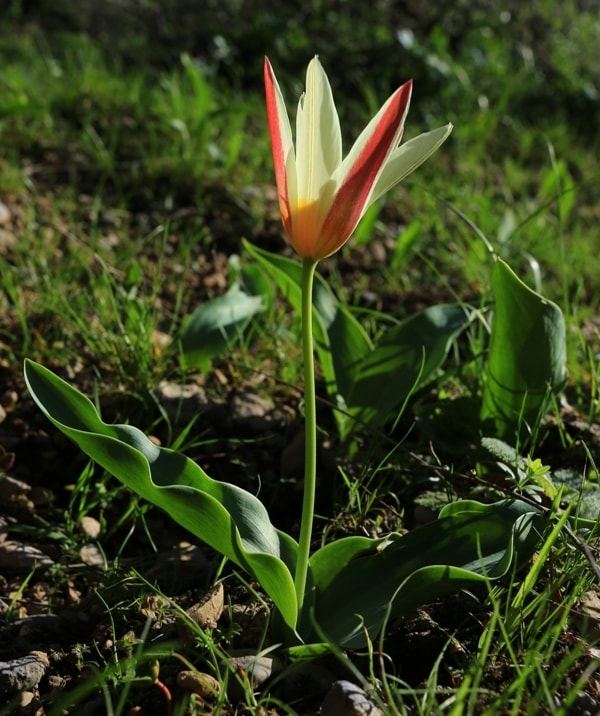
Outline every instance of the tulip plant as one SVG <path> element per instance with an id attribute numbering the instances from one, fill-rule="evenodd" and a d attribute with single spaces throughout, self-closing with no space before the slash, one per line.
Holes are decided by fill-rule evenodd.
<path id="1" fill-rule="evenodd" d="M 304 372 L 305 450 L 304 494 L 298 558 L 295 577 L 296 595 L 300 609 L 304 600 L 311 542 L 316 480 L 317 437 L 312 314 L 314 273 L 318 262 L 339 250 L 350 237 L 363 214 L 374 201 L 418 167 L 442 144 L 453 128 L 449 124 L 400 146 L 412 90 L 412 83 L 408 81 L 393 93 L 359 136 L 347 156 L 342 160 L 342 140 L 339 120 L 328 79 L 317 57 L 308 66 L 305 92 L 299 100 L 296 118 L 296 147 L 293 142 L 291 126 L 282 94 L 269 60 L 265 57 L 264 72 L 267 110 L 281 217 L 288 240 L 302 260 L 301 305 Z"/>
<path id="2" fill-rule="evenodd" d="M 327 544 L 311 554 L 315 496 L 317 435 L 313 332 L 313 287 L 317 262 L 339 250 L 351 236 L 362 215 L 374 201 L 418 167 L 443 143 L 453 129 L 449 124 L 400 144 L 411 95 L 410 81 L 391 95 L 343 159 L 340 126 L 329 82 L 317 57 L 308 66 L 305 92 L 300 99 L 296 117 L 295 145 L 282 93 L 268 58 L 264 65 L 267 113 L 282 221 L 287 238 L 301 260 L 300 299 L 304 368 L 305 464 L 302 516 L 298 541 L 273 526 L 265 508 L 257 498 L 236 486 L 212 480 L 199 466 L 183 454 L 157 446 L 135 427 L 103 423 L 91 401 L 45 368 L 28 360 L 24 372 L 30 393 L 49 419 L 99 464 L 258 581 L 275 606 L 274 637 L 300 652 L 325 639 L 346 647 L 360 647 L 380 632 L 387 619 L 443 594 L 507 574 L 516 561 L 527 557 L 538 542 L 543 523 L 538 510 L 516 500 L 487 505 L 463 500 L 445 507 L 436 521 L 404 535 L 394 533 L 378 539 L 352 535 Z"/>

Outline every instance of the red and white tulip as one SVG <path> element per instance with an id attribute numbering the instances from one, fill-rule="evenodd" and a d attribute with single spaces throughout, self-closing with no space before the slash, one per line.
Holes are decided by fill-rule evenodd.
<path id="1" fill-rule="evenodd" d="M 267 112 L 271 139 L 280 209 L 284 228 L 289 241 L 300 257 L 316 261 L 335 253 L 349 239 L 361 218 L 370 205 L 419 166 L 445 141 L 452 129 L 451 123 L 421 135 L 400 145 L 411 96 L 412 82 L 408 81 L 392 94 L 360 135 L 346 157 L 342 158 L 342 141 L 339 121 L 328 78 L 316 56 L 308 65 L 305 91 L 299 102 L 296 119 L 295 147 L 290 122 L 282 94 L 269 60 L 265 57 L 264 72 Z"/>

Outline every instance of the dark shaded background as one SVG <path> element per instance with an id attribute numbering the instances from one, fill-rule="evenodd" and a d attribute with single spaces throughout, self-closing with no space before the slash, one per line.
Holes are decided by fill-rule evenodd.
<path id="1" fill-rule="evenodd" d="M 261 89 L 262 58 L 267 53 L 284 85 L 286 76 L 300 84 L 308 59 L 317 52 L 336 83 L 334 89 L 349 98 L 361 95 L 367 77 L 371 92 L 380 99 L 411 76 L 419 92 L 419 111 L 426 116 L 430 110 L 445 115 L 464 94 L 464 83 L 479 83 L 481 91 L 492 98 L 500 89 L 492 71 L 495 58 L 487 56 L 487 40 L 491 37 L 506 50 L 500 59 L 506 84 L 526 68 L 532 76 L 528 88 L 515 84 L 508 110 L 527 122 L 542 122 L 549 112 L 577 125 L 581 132 L 595 137 L 598 119 L 600 62 L 594 43 L 581 36 L 581 23 L 588 29 L 600 13 L 596 0 L 539 0 L 533 4 L 514 0 L 500 3 L 494 0 L 455 0 L 449 3 L 418 0 L 312 0 L 114 0 L 13 0 L 5 18 L 24 23 L 35 23 L 58 41 L 62 32 L 86 32 L 106 48 L 116 62 L 162 69 L 177 62 L 184 51 L 208 66 L 215 75 L 239 91 Z"/>

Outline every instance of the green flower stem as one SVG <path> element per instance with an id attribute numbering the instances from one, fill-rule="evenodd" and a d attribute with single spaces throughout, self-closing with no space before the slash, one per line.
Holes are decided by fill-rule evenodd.
<path id="1" fill-rule="evenodd" d="M 302 270 L 302 302 L 301 307 L 304 374 L 305 451 L 303 502 L 298 553 L 295 575 L 295 588 L 299 614 L 304 603 L 313 524 L 316 484 L 317 438 L 315 376 L 313 344 L 312 311 L 312 299 L 315 270 L 318 262 L 311 259 L 303 259 Z"/>

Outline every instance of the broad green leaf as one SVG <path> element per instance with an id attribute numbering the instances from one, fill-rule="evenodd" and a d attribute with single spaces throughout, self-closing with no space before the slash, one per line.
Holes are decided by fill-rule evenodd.
<path id="1" fill-rule="evenodd" d="M 490 426 L 496 436 L 502 438 L 514 437 L 518 429 L 524 425 L 533 426 L 546 406 L 549 395 L 556 394 L 563 388 L 566 378 L 566 335 L 563 314 L 558 306 L 527 287 L 502 259 L 497 259 L 492 270 L 492 285 L 495 303 L 491 331 L 490 346 L 482 400 L 481 419 Z"/>
<path id="2" fill-rule="evenodd" d="M 377 345 L 360 364 L 356 379 L 347 399 L 347 409 L 361 420 L 373 424 L 380 423 L 402 404 L 412 391 L 429 380 L 440 367 L 457 335 L 468 326 L 472 319 L 469 309 L 461 304 L 444 304 L 430 307 L 410 317 L 388 331 Z"/>
<path id="3" fill-rule="evenodd" d="M 213 480 L 195 463 L 183 454 L 156 446 L 137 428 L 126 425 L 111 425 L 103 422 L 90 401 L 74 388 L 42 366 L 28 360 L 25 365 L 25 378 L 32 397 L 52 423 L 79 446 L 89 457 L 143 498 L 165 510 L 174 520 L 223 555 L 244 569 L 259 582 L 278 608 L 288 626 L 295 629 L 297 617 L 297 606 L 292 575 L 298 547 L 291 537 L 274 528 L 262 503 L 251 494 L 233 485 Z"/>
<path id="4" fill-rule="evenodd" d="M 346 438 L 357 420 L 373 424 L 381 423 L 404 402 L 414 388 L 430 379 L 443 362 L 454 339 L 472 320 L 469 310 L 460 304 L 434 306 L 405 320 L 387 332 L 375 348 L 363 328 L 335 297 L 324 280 L 317 274 L 314 290 L 314 333 L 317 352 L 331 399 L 353 417 L 339 412 L 336 417 L 341 436 Z M 245 242 L 246 249 L 270 274 L 296 311 L 300 312 L 301 298 L 301 266 L 299 262 L 269 253 Z"/>
<path id="5" fill-rule="evenodd" d="M 317 593 L 323 591 L 340 571 L 353 560 L 362 555 L 378 551 L 388 541 L 387 537 L 376 539 L 360 536 L 349 536 L 329 543 L 323 546 L 312 555 L 310 561 L 312 575 Z"/>
<path id="6" fill-rule="evenodd" d="M 420 605 L 454 591 L 505 575 L 515 560 L 521 561 L 533 552 L 544 524 L 542 514 L 521 502 L 502 502 L 487 506 L 471 501 L 463 501 L 447 506 L 436 521 L 403 535 L 390 535 L 388 543 L 373 539 L 370 551 L 365 537 L 350 548 L 356 550 L 354 558 L 344 559 L 343 547 L 327 546 L 322 550 L 333 550 L 322 558 L 316 552 L 310 560 L 317 586 L 315 613 L 316 622 L 328 638 L 339 645 L 351 648 L 362 647 L 365 642 L 364 628 L 373 639 L 382 628 L 389 609 L 392 617 L 403 614 Z M 335 549 L 340 550 L 338 567 L 334 558 Z M 326 575 L 325 565 L 331 573 Z"/>
<path id="7" fill-rule="evenodd" d="M 249 296 L 236 282 L 224 295 L 209 301 L 201 306 L 192 313 L 185 325 L 181 335 L 182 361 L 185 368 L 209 369 L 211 359 L 226 349 L 246 321 L 264 307 L 260 296 Z"/>
<path id="8" fill-rule="evenodd" d="M 328 392 L 334 403 L 345 402 L 355 378 L 357 367 L 361 359 L 372 350 L 372 344 L 365 331 L 356 319 L 340 304 L 323 278 L 316 273 L 313 294 L 313 321 L 315 345 L 322 372 L 328 388 Z M 244 241 L 244 246 L 251 256 L 257 260 L 271 276 L 299 316 L 301 308 L 301 278 L 302 268 L 300 262 L 269 253 Z M 338 414 L 337 418 L 343 422 L 344 418 Z"/>

